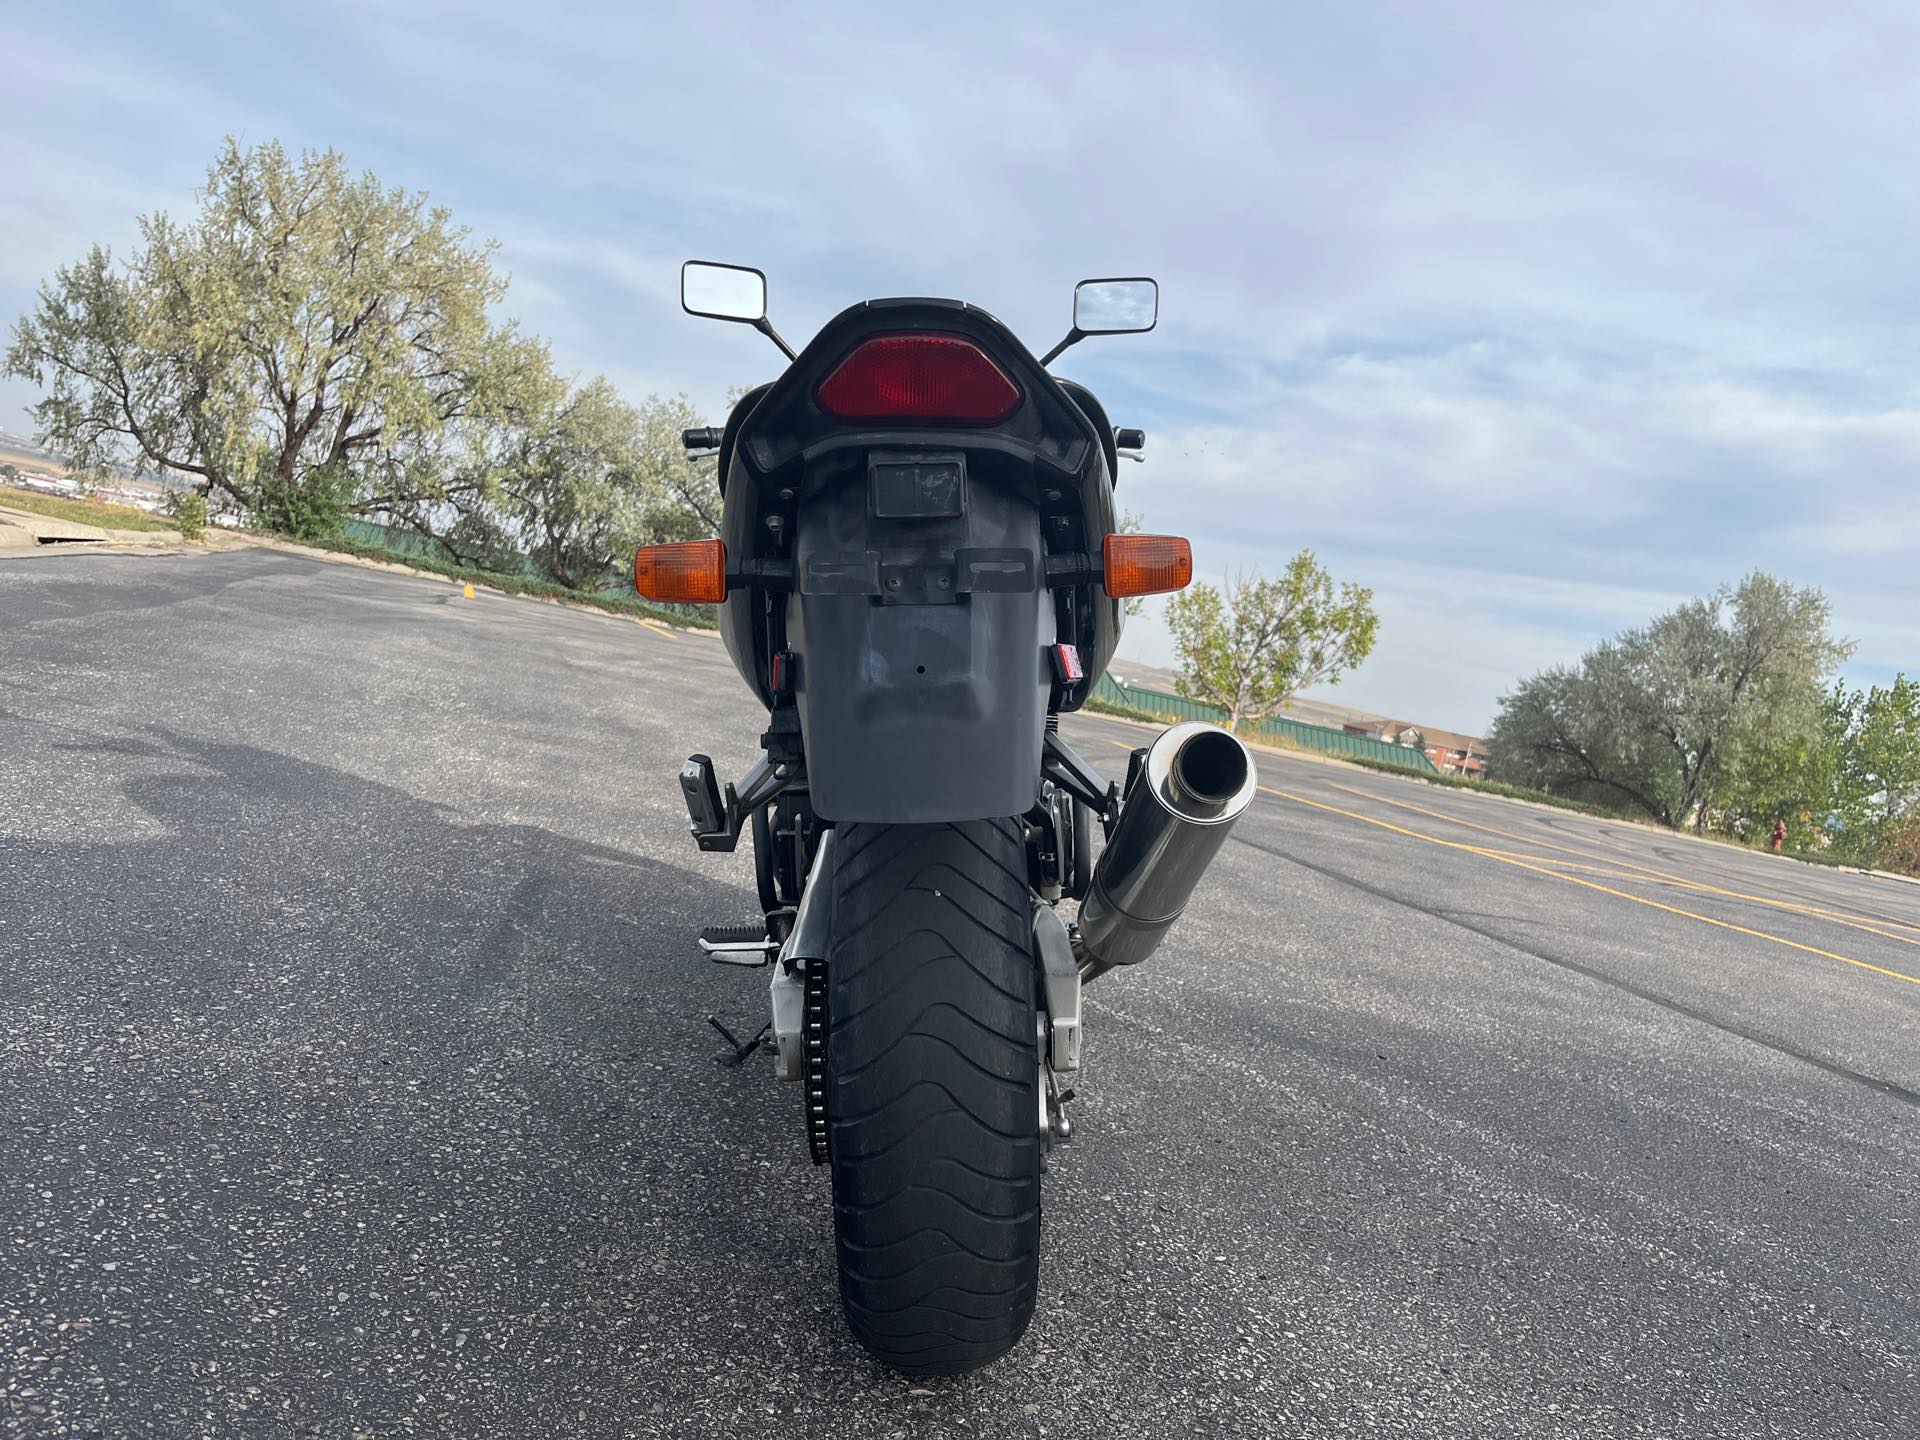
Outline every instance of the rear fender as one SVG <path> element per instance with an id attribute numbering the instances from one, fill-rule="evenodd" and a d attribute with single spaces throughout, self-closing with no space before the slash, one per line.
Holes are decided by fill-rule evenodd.
<path id="1" fill-rule="evenodd" d="M 850 466 L 810 479 L 798 511 L 793 592 L 788 601 L 788 644 L 798 658 L 795 681 L 813 809 L 827 820 L 882 823 L 935 823 L 1023 815 L 1036 802 L 1051 676 L 1046 654 L 1057 624 L 1046 580 L 1038 508 L 1012 488 L 971 478 L 960 515 L 899 519 L 875 515 L 867 471 Z"/>

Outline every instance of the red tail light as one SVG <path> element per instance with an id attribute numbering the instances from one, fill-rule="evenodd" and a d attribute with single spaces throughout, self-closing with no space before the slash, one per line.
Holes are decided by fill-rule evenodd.
<path id="1" fill-rule="evenodd" d="M 966 338 L 936 332 L 875 336 L 856 347 L 817 387 L 816 400 L 824 411 L 842 421 L 921 421 L 950 424 L 987 425 L 1006 419 L 1020 405 L 1021 390 L 984 351 Z"/>

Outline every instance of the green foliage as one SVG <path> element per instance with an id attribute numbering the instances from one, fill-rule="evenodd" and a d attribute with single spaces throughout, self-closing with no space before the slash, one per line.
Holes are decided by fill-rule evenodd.
<path id="1" fill-rule="evenodd" d="M 1901 675 L 1889 687 L 1847 692 L 1836 689 L 1834 703 L 1842 718 L 1829 763 L 1834 777 L 1830 825 L 1839 848 L 1868 862 L 1904 854 L 1912 827 L 1920 818 L 1920 682 Z"/>
<path id="2" fill-rule="evenodd" d="M 252 492 L 251 517 L 258 526 L 305 541 L 321 540 L 339 534 L 352 505 L 356 487 L 354 479 L 346 469 L 326 467 L 311 471 L 299 482 L 284 482 L 277 476 L 270 476 L 259 482 Z"/>
<path id="3" fill-rule="evenodd" d="M 574 391 L 541 426 L 528 432 L 520 450 L 504 464 L 502 485 L 507 511 L 523 529 L 533 563 L 560 583 L 577 587 L 595 585 L 609 575 L 624 575 L 637 545 L 717 534 L 720 519 L 717 489 L 708 497 L 701 475 L 685 460 L 680 433 L 701 420 L 685 396 L 663 401 L 654 396 L 638 409 L 622 400 L 602 378 Z"/>
<path id="4" fill-rule="evenodd" d="M 453 508 L 436 524 L 434 511 L 425 512 L 416 528 L 427 540 L 434 541 L 458 564 L 481 571 L 516 573 L 523 569 L 524 559 L 509 520 L 497 507 L 489 504 Z M 450 512 L 450 523 L 444 517 Z"/>
<path id="5" fill-rule="evenodd" d="M 1370 590 L 1349 583 L 1338 585 L 1310 550 L 1302 550 L 1276 579 L 1235 574 L 1222 591 L 1201 583 L 1172 598 L 1165 613 L 1181 664 L 1176 688 L 1181 695 L 1226 709 L 1229 728 L 1270 715 L 1295 693 L 1316 683 L 1335 683 L 1370 654 L 1379 628 Z"/>
<path id="6" fill-rule="evenodd" d="M 208 506 L 205 494 L 199 491 L 174 489 L 168 492 L 164 503 L 166 511 L 185 539 L 191 541 L 201 539 L 208 524 Z"/>
<path id="7" fill-rule="evenodd" d="M 352 172 L 333 150 L 290 157 L 277 142 L 244 149 L 230 139 L 210 170 L 195 213 L 180 222 L 162 213 L 140 220 L 141 241 L 122 264 L 98 247 L 40 288 L 37 307 L 17 323 L 1 369 L 43 386 L 35 423 L 84 483 L 121 465 L 193 478 L 201 492 L 237 504 L 255 524 L 311 541 L 336 535 L 347 517 L 381 515 L 444 543 L 453 556 L 494 566 L 529 550 L 536 565 L 564 586 L 591 585 L 623 570 L 636 544 L 718 533 L 721 508 L 713 468 L 685 462 L 678 432 L 702 421 L 684 397 L 629 406 L 603 377 L 573 387 L 556 374 L 545 346 L 492 317 L 508 283 L 494 268 L 494 245 L 478 242 L 424 197 Z"/>
<path id="8" fill-rule="evenodd" d="M 49 388 L 34 412 L 39 428 L 83 473 L 98 474 L 124 458 L 140 468 L 193 475 L 242 505 L 321 526 L 343 490 L 362 509 L 440 493 L 464 479 L 453 461 L 485 451 L 488 430 L 558 391 L 544 348 L 491 321 L 487 310 L 504 296 L 505 280 L 493 273 L 491 245 L 476 245 L 423 197 L 350 173 L 337 152 L 305 153 L 296 162 L 275 142 L 244 150 L 231 140 L 210 170 L 198 213 L 182 223 L 162 214 L 141 219 L 141 244 L 119 268 L 100 247 L 40 289 L 38 308 L 17 324 L 5 369 Z M 300 494 L 311 486 L 324 492 L 309 506 Z"/>
<path id="9" fill-rule="evenodd" d="M 1817 742 L 1821 723 L 1821 682 L 1852 648 L 1828 634 L 1829 604 L 1818 589 L 1796 589 L 1756 571 L 1739 584 L 1686 604 L 1589 652 L 1577 668 L 1559 667 L 1531 677 L 1504 698 L 1490 734 L 1492 768 L 1501 779 L 1554 793 L 1636 807 L 1663 823 L 1708 826 L 1723 795 L 1780 789 L 1797 756 Z"/>
<path id="10" fill-rule="evenodd" d="M 1735 834 L 1765 835 L 1775 820 L 1786 820 L 1792 836 L 1804 837 L 1823 831 L 1833 815 L 1840 777 L 1838 767 L 1852 723 L 1854 702 L 1844 686 L 1838 683 L 1820 691 L 1814 723 L 1761 728 L 1749 734 L 1730 761 L 1718 802 L 1723 828 Z"/>

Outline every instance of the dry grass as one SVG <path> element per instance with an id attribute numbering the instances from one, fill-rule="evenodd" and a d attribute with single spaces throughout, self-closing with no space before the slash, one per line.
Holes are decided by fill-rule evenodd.
<path id="1" fill-rule="evenodd" d="M 168 518 L 133 507 L 102 501 L 49 495 L 0 485 L 0 505 L 75 523 L 87 524 L 109 529 L 152 531 L 168 531 L 178 529 Z"/>

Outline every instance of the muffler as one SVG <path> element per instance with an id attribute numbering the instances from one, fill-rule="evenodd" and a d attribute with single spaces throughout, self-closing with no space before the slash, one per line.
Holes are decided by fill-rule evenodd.
<path id="1" fill-rule="evenodd" d="M 1151 744 L 1126 795 L 1119 820 L 1099 860 L 1078 917 L 1078 946 L 1083 980 L 1148 959 L 1185 907 L 1199 880 L 1256 792 L 1255 767 L 1246 746 L 1227 730 L 1207 722 L 1187 722 L 1169 728 Z"/>

